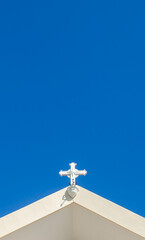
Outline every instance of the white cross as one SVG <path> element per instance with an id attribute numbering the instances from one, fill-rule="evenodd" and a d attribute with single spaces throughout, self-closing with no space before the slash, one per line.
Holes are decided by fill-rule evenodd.
<path id="1" fill-rule="evenodd" d="M 80 175 L 84 175 L 84 177 L 87 173 L 88 172 L 84 169 L 85 170 L 79 170 L 75 169 L 75 167 L 77 164 L 73 162 L 70 164 L 69 164 L 71 168 L 72 169 L 70 169 L 67 171 L 62 171 L 62 169 L 59 173 L 60 176 L 66 176 L 70 178 L 71 179 L 70 184 L 71 186 L 75 186 L 76 185 L 76 181 L 75 179 Z"/>

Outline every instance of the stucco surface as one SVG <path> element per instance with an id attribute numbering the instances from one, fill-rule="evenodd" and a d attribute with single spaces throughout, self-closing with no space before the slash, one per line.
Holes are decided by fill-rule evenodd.
<path id="1" fill-rule="evenodd" d="M 73 235 L 74 233 L 73 238 L 75 240 L 97 240 L 95 239 L 102 240 L 141 240 L 145 239 L 140 236 L 135 234 L 127 229 L 124 228 L 120 226 L 93 212 L 74 203 L 73 208 Z"/>
<path id="2" fill-rule="evenodd" d="M 71 239 L 72 233 L 71 235 L 72 227 L 72 219 L 70 216 L 72 215 L 71 211 L 72 211 L 71 205 L 67 207 L 62 209 L 52 214 L 26 226 L 19 229 L 10 234 L 9 234 L 2 238 L 4 240 L 49 240 L 47 239 L 54 240 L 69 240 L 67 239 L 73 240 Z"/>

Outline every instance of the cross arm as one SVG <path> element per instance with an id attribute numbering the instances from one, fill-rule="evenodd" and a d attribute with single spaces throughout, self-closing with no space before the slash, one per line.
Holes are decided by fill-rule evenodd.
<path id="1" fill-rule="evenodd" d="M 69 171 L 62 171 L 62 169 L 59 173 L 60 176 L 68 176 L 69 175 Z"/>
<path id="2" fill-rule="evenodd" d="M 85 170 L 77 170 L 75 174 L 80 175 L 84 175 L 84 177 L 87 173 L 88 172 L 84 169 Z"/>

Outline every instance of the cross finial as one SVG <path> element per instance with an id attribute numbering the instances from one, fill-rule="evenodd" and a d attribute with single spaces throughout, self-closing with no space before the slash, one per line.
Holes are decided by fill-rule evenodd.
<path id="1" fill-rule="evenodd" d="M 70 184 L 71 186 L 75 186 L 76 185 L 76 181 L 75 179 L 80 175 L 84 175 L 84 177 L 87 173 L 88 172 L 84 169 L 85 170 L 77 170 L 75 167 L 77 164 L 73 162 L 70 164 L 69 164 L 71 168 L 67 171 L 62 171 L 62 169 L 59 173 L 60 176 L 66 176 L 70 178 Z"/>

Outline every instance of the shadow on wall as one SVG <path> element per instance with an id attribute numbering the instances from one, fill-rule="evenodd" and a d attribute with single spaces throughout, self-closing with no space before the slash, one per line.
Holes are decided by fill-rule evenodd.
<path id="1" fill-rule="evenodd" d="M 63 201 L 60 206 L 61 208 L 63 206 L 66 201 L 72 201 L 72 199 L 69 195 L 67 190 L 66 189 L 64 196 L 63 194 L 62 201 Z"/>

